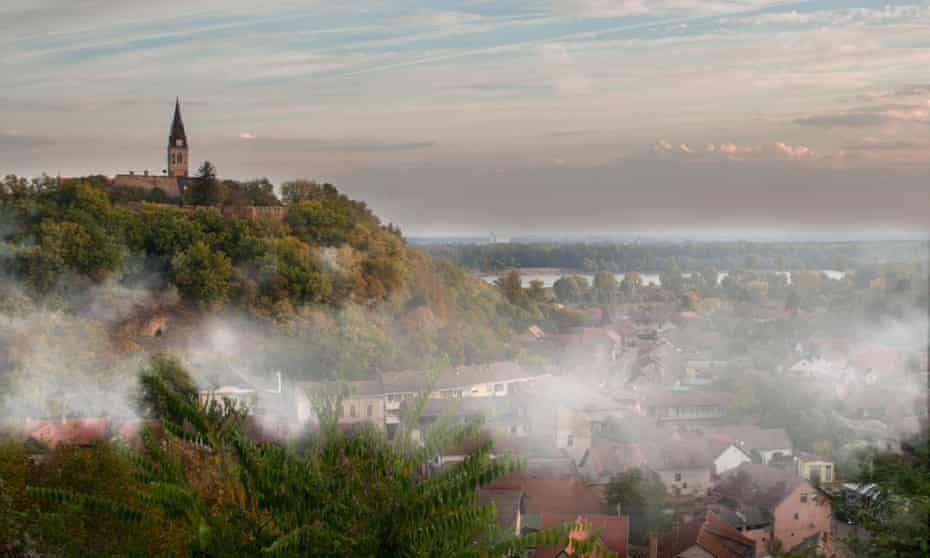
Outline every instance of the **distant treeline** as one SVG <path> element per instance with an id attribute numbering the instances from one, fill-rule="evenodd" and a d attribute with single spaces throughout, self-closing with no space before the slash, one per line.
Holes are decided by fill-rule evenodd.
<path id="1" fill-rule="evenodd" d="M 556 268 L 589 272 L 603 271 L 622 272 L 658 272 L 673 264 L 685 272 L 699 271 L 710 265 L 721 270 L 837 269 L 847 270 L 878 262 L 921 261 L 926 265 L 927 243 L 918 241 L 888 241 L 882 242 L 700 242 L 669 244 L 571 243 L 433 244 L 420 247 L 433 255 L 443 257 L 469 268 L 482 271 L 498 271 L 510 268 Z"/>

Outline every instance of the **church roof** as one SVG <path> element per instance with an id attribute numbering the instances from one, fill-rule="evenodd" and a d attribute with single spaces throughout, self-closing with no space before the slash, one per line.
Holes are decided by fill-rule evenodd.
<path id="1" fill-rule="evenodd" d="M 180 146 L 187 147 L 187 139 L 181 115 L 180 108 L 179 99 L 176 99 L 176 104 L 169 140 L 169 146 L 178 146 L 178 140 L 182 140 Z"/>

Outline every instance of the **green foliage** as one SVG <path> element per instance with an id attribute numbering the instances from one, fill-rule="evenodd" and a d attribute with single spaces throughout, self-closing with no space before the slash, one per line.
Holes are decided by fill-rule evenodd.
<path id="1" fill-rule="evenodd" d="M 230 259 L 224 253 L 211 251 L 207 244 L 201 241 L 195 244 L 185 251 L 179 253 L 171 260 L 171 274 L 172 280 L 182 294 L 195 302 L 210 304 L 225 301 L 229 290 L 229 283 L 232 267 Z"/>
<path id="2" fill-rule="evenodd" d="M 557 298 L 564 303 L 571 303 L 581 301 L 588 291 L 588 281 L 582 276 L 564 276 L 556 280 L 553 285 L 553 289 Z"/>
<path id="3" fill-rule="evenodd" d="M 266 178 L 261 178 L 242 182 L 231 180 L 223 180 L 223 184 L 226 193 L 224 201 L 227 205 L 242 206 L 272 206 L 279 205 L 280 203 L 274 192 L 274 185 Z"/>
<path id="4" fill-rule="evenodd" d="M 170 388 L 170 392 L 187 399 L 197 398 L 197 388 L 196 384 L 177 358 L 168 354 L 160 354 L 152 358 L 149 364 L 143 371 L 143 376 L 157 378 L 163 383 Z M 141 408 L 147 415 L 164 417 L 175 423 L 182 423 L 184 417 L 172 413 L 172 408 L 159 391 L 154 389 L 149 384 L 144 384 L 140 398 Z"/>
<path id="5" fill-rule="evenodd" d="M 606 271 L 600 271 L 595 274 L 593 284 L 593 290 L 596 300 L 601 304 L 607 304 L 612 302 L 614 295 L 618 289 L 619 285 L 614 274 Z"/>
<path id="6" fill-rule="evenodd" d="M 202 206 L 217 205 L 222 203 L 226 196 L 226 188 L 225 184 L 217 179 L 216 174 L 216 169 L 209 161 L 205 161 L 198 170 L 198 175 L 193 181 L 189 183 L 184 192 L 184 200 L 187 205 Z"/>
<path id="7" fill-rule="evenodd" d="M 848 519 L 867 534 L 861 537 L 854 536 L 849 540 L 840 542 L 848 546 L 856 556 L 871 558 L 889 556 L 908 558 L 924 557 L 930 553 L 930 540 L 927 536 L 927 527 L 930 522 L 930 456 L 927 427 L 925 422 L 922 432 L 904 443 L 901 454 L 865 454 L 859 457 L 865 462 L 859 478 L 853 479 L 864 485 L 875 484 L 868 496 L 852 503 L 835 500 L 834 505 L 840 515 Z"/>
<path id="8" fill-rule="evenodd" d="M 167 416 L 183 417 L 183 424 L 163 419 L 164 442 L 157 442 L 149 432 L 143 435 L 145 454 L 129 458 L 135 465 L 138 489 L 127 479 L 120 487 L 122 498 L 115 498 L 106 477 L 88 478 L 83 492 L 66 489 L 47 481 L 30 490 L 30 495 L 56 507 L 94 516 L 94 520 L 123 522 L 117 532 L 128 530 L 127 523 L 179 525 L 190 556 L 377 556 L 508 556 L 538 539 L 566 542 L 568 529 L 561 528 L 537 534 L 532 539 L 488 537 L 495 529 L 496 513 L 493 505 L 479 506 L 477 488 L 522 466 L 519 461 L 506 457 L 490 459 L 490 441 L 469 457 L 430 479 L 420 477 L 421 466 L 444 448 L 477 434 L 480 424 L 454 425 L 445 422 L 431 429 L 422 447 L 403 437 L 398 444 L 387 443 L 380 432 L 368 428 L 347 436 L 335 427 L 335 417 L 323 415 L 321 428 L 301 455 L 279 445 L 255 444 L 242 434 L 243 414 L 227 405 L 199 406 L 196 400 L 170 387 L 161 374 L 145 371 L 142 384 L 162 403 Z M 430 392 L 426 388 L 413 406 L 420 410 Z M 417 421 L 415 412 L 405 422 L 408 428 Z M 594 548 L 594 542 L 578 542 L 579 547 Z M 339 409 L 338 399 L 325 408 Z"/>
<path id="9" fill-rule="evenodd" d="M 257 273 L 261 280 L 261 293 L 275 300 L 290 299 L 298 303 L 313 302 L 322 302 L 328 299 L 332 291 L 332 286 L 327 276 L 323 274 L 314 256 L 307 245 L 294 237 L 263 239 L 261 253 L 256 262 Z"/>
<path id="10" fill-rule="evenodd" d="M 527 295 L 522 286 L 522 279 L 518 270 L 512 270 L 495 280 L 495 284 L 507 300 L 514 304 L 525 304 L 527 300 Z"/>
<path id="11" fill-rule="evenodd" d="M 619 506 L 620 513 L 631 516 L 631 540 L 636 544 L 645 544 L 650 533 L 660 533 L 666 531 L 670 525 L 670 516 L 665 513 L 666 490 L 664 485 L 656 474 L 645 468 L 630 469 L 612 478 L 605 489 L 605 495 L 609 506 L 615 509 Z"/>

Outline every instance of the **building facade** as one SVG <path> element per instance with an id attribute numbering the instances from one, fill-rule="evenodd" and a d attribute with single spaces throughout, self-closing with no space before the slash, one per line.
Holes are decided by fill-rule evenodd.
<path id="1" fill-rule="evenodd" d="M 168 141 L 167 152 L 167 166 L 162 174 L 151 174 L 147 169 L 140 174 L 131 171 L 127 174 L 117 174 L 113 180 L 113 186 L 120 187 L 138 188 L 148 191 L 159 190 L 169 198 L 181 198 L 186 184 L 189 180 L 189 145 L 181 115 L 179 99 L 176 99 L 176 104 Z"/>

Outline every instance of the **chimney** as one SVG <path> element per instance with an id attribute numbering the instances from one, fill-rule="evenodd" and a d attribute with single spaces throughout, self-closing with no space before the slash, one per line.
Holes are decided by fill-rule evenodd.
<path id="1" fill-rule="evenodd" d="M 145 170 L 144 170 L 143 174 L 145 175 L 143 176 L 148 176 L 149 172 L 147 169 Z"/>
<path id="2" fill-rule="evenodd" d="M 648 558 L 658 558 L 658 538 L 656 534 L 652 533 L 649 535 L 648 546 Z"/>

